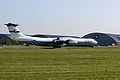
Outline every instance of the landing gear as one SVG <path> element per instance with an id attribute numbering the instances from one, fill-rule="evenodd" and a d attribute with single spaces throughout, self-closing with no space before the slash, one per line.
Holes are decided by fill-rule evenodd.
<path id="1" fill-rule="evenodd" d="M 59 41 L 59 36 L 57 39 L 53 41 L 53 45 L 54 43 L 53 48 L 61 48 L 61 45 L 64 43 L 61 41 Z"/>
<path id="2" fill-rule="evenodd" d="M 94 48 L 94 46 L 89 46 L 90 48 Z"/>
<path id="3" fill-rule="evenodd" d="M 25 43 L 22 45 L 27 46 L 31 46 L 29 44 Z"/>
<path id="4" fill-rule="evenodd" d="M 54 45 L 53 48 L 61 48 L 61 45 Z"/>

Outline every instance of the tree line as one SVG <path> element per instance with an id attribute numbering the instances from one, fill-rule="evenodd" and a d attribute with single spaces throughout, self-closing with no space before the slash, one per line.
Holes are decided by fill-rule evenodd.
<path id="1" fill-rule="evenodd" d="M 13 40 L 1 40 L 0 38 L 0 45 L 22 45 L 24 43 L 19 41 Z"/>

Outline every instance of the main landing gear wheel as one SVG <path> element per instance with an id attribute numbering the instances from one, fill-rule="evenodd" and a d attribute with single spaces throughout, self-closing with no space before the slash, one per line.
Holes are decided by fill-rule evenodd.
<path id="1" fill-rule="evenodd" d="M 61 45 L 54 45 L 53 48 L 61 48 Z"/>

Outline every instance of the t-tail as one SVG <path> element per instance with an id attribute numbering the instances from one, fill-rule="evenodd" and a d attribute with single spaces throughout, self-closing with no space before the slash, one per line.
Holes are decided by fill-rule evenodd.
<path id="1" fill-rule="evenodd" d="M 18 25 L 19 24 L 7 23 L 9 24 L 4 24 L 7 26 L 10 33 L 11 38 L 14 39 L 18 37 L 23 37 L 24 36 L 17 27 Z"/>

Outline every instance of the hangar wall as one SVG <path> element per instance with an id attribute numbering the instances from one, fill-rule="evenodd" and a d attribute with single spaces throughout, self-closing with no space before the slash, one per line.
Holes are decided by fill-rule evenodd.
<path id="1" fill-rule="evenodd" d="M 7 34 L 0 34 L 0 40 L 12 40 L 8 37 L 11 35 Z"/>
<path id="2" fill-rule="evenodd" d="M 120 46 L 120 35 L 116 34 L 100 33 L 92 33 L 88 34 L 82 37 L 83 38 L 90 38 L 95 39 L 98 43 L 99 46 L 114 46 L 112 45 Z"/>

